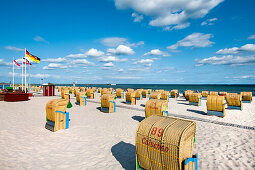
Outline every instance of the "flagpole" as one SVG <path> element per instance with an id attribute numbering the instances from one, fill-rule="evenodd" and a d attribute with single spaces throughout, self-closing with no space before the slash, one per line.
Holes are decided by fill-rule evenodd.
<path id="1" fill-rule="evenodd" d="M 21 61 L 22 63 L 22 92 L 23 90 L 23 56 Z"/>
<path id="2" fill-rule="evenodd" d="M 14 87 L 14 56 L 13 59 L 13 90 L 15 90 Z"/>
<path id="3" fill-rule="evenodd" d="M 27 92 L 26 87 L 26 47 L 25 50 L 25 94 Z"/>
<path id="4" fill-rule="evenodd" d="M 31 87 L 30 82 L 30 63 L 31 61 L 29 59 L 29 93 L 30 91 L 30 85 Z"/>

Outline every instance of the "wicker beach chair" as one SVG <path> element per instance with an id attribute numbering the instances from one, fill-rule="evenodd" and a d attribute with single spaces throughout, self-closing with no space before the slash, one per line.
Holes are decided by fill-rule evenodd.
<path id="1" fill-rule="evenodd" d="M 195 170 L 197 166 L 197 161 L 196 156 L 193 156 L 193 151 L 196 132 L 196 123 L 192 121 L 186 120 L 170 117 L 166 117 L 155 115 L 148 118 L 144 119 L 139 125 L 137 129 L 136 136 L 136 169 L 166 169 L 181 170 L 188 166 Z"/>
<path id="2" fill-rule="evenodd" d="M 224 117 L 225 115 L 225 109 L 224 96 L 209 95 L 207 98 L 207 114 L 210 115 L 214 115 L 220 117 Z"/>

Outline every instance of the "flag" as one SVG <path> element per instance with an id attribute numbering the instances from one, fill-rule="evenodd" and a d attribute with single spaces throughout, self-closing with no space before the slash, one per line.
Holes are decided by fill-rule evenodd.
<path id="1" fill-rule="evenodd" d="M 31 62 L 30 62 L 25 58 L 23 58 L 23 63 L 28 65 L 28 64 L 31 65 L 32 65 Z M 25 62 L 26 62 L 27 63 L 25 63 Z"/>
<path id="2" fill-rule="evenodd" d="M 26 56 L 30 58 L 30 60 L 34 61 L 38 63 L 40 63 L 40 58 L 33 55 L 26 50 Z"/>
<path id="3" fill-rule="evenodd" d="M 19 67 L 20 67 L 20 63 L 19 65 L 14 59 L 13 62 Z"/>

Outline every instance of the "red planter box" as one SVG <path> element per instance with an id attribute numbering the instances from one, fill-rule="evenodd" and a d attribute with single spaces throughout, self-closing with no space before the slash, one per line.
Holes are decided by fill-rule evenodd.
<path id="1" fill-rule="evenodd" d="M 25 101 L 29 100 L 29 94 L 27 93 L 6 93 L 4 96 L 4 101 L 10 102 L 21 101 Z"/>

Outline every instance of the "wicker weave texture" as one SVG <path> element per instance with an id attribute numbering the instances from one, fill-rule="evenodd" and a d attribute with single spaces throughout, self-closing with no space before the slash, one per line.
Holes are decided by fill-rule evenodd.
<path id="1" fill-rule="evenodd" d="M 252 101 L 252 92 L 241 92 L 242 100 L 245 101 Z"/>
<path id="2" fill-rule="evenodd" d="M 202 91 L 202 97 L 207 97 L 209 92 L 207 91 Z"/>
<path id="3" fill-rule="evenodd" d="M 145 107 L 145 116 L 146 118 L 151 116 L 154 115 L 158 115 L 163 116 L 163 111 L 167 111 L 168 102 L 165 100 L 155 99 L 151 99 L 147 101 Z"/>
<path id="4" fill-rule="evenodd" d="M 210 95 L 214 95 L 218 96 L 218 92 L 212 91 L 210 91 Z"/>
<path id="5" fill-rule="evenodd" d="M 202 96 L 201 93 L 193 93 L 189 95 L 189 102 L 192 102 L 199 103 Z"/>
<path id="6" fill-rule="evenodd" d="M 113 94 L 105 94 L 101 96 L 101 107 L 104 107 L 109 108 L 109 105 L 110 101 L 114 102 L 115 95 Z"/>
<path id="7" fill-rule="evenodd" d="M 118 88 L 114 91 L 116 91 L 116 95 L 117 97 L 121 97 L 123 92 L 123 89 Z"/>
<path id="8" fill-rule="evenodd" d="M 226 96 L 227 105 L 230 106 L 236 106 L 241 107 L 242 103 L 242 96 L 236 93 L 228 93 Z"/>
<path id="9" fill-rule="evenodd" d="M 161 93 L 161 99 L 166 100 L 168 101 L 169 95 L 169 91 L 164 91 L 162 92 Z"/>
<path id="10" fill-rule="evenodd" d="M 224 97 L 225 96 L 221 96 L 209 95 L 207 98 L 207 110 L 212 111 L 224 112 L 225 113 Z"/>
<path id="11" fill-rule="evenodd" d="M 165 117 L 154 115 L 147 118 L 140 123 L 137 130 L 136 137 L 136 148 L 137 160 L 141 168 L 146 169 L 171 169 L 178 170 L 182 169 L 182 162 L 187 158 L 191 157 L 193 153 L 195 133 L 196 131 L 196 126 L 195 122 L 186 120 L 169 117 Z"/>
<path id="12" fill-rule="evenodd" d="M 46 105 L 46 115 L 47 119 L 53 122 L 55 122 L 55 126 L 54 131 L 62 129 L 65 129 L 66 122 L 65 117 L 65 115 L 63 114 L 56 113 L 56 111 L 60 111 L 65 112 L 67 107 L 68 101 L 69 100 L 61 99 L 54 99 L 49 101 L 48 101 Z"/>
<path id="13" fill-rule="evenodd" d="M 152 92 L 149 97 L 149 98 L 154 99 L 160 99 L 161 97 L 161 92 Z"/>

